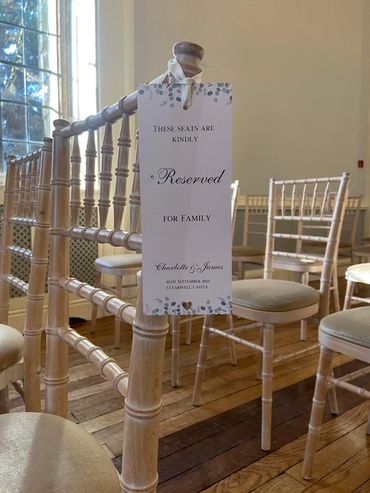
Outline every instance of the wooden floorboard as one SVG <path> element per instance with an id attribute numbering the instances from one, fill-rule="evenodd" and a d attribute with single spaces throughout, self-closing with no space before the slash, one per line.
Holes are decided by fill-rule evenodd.
<path id="1" fill-rule="evenodd" d="M 181 344 L 180 369 L 181 386 L 175 389 L 171 387 L 171 339 L 167 339 L 163 378 L 163 406 L 160 425 L 159 472 L 160 482 L 157 493 L 207 493 L 286 492 L 317 491 L 370 493 L 369 443 L 365 435 L 365 427 L 367 408 L 359 396 L 338 390 L 340 413 L 339 417 L 332 417 L 327 409 L 318 454 L 319 466 L 311 483 L 304 481 L 300 475 L 305 439 L 312 399 L 315 373 L 317 368 L 318 349 L 298 358 L 277 365 L 274 370 L 274 388 L 272 450 L 268 454 L 260 450 L 260 405 L 261 383 L 255 378 L 256 366 L 256 354 L 247 348 L 238 348 L 238 366 L 230 366 L 228 346 L 224 339 L 212 338 L 202 396 L 204 405 L 196 408 L 192 406 L 192 393 L 201 329 L 201 320 L 194 324 L 192 345 Z M 122 445 L 123 401 L 85 360 L 81 355 L 70 352 L 69 406 L 71 418 L 88 431 L 100 442 L 119 469 Z M 95 333 L 88 324 L 76 324 L 79 331 L 88 335 L 121 365 L 128 368 L 132 332 L 126 327 L 122 327 L 122 344 L 120 350 L 113 347 L 113 318 L 99 319 Z M 276 355 L 310 345 L 317 340 L 317 328 L 310 326 L 308 332 L 308 341 L 300 342 L 298 324 L 277 329 L 275 341 Z M 337 354 L 334 360 L 337 376 L 364 365 Z M 13 412 L 24 411 L 22 400 L 12 391 L 11 406 Z M 363 377 L 357 381 L 369 389 L 369 377 Z M 249 333 L 253 341 L 258 341 L 258 330 Z M 220 317 L 216 320 L 219 327 L 225 327 L 225 320 Z"/>

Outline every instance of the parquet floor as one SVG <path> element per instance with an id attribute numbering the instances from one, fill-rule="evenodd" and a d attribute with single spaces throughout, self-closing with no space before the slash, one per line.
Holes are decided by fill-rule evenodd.
<path id="1" fill-rule="evenodd" d="M 195 321 L 192 345 L 181 344 L 181 387 L 173 389 L 170 383 L 170 337 L 168 337 L 163 380 L 163 407 L 160 426 L 160 478 L 159 493 L 243 493 L 251 491 L 288 493 L 301 492 L 363 493 L 370 492 L 370 439 L 366 435 L 367 405 L 357 396 L 339 391 L 340 416 L 333 418 L 327 411 L 313 480 L 309 483 L 301 478 L 300 473 L 317 363 L 318 350 L 311 352 L 302 357 L 277 365 L 274 378 L 273 447 L 270 453 L 261 452 L 259 445 L 260 415 L 259 399 L 261 392 L 260 382 L 255 378 L 256 364 L 255 353 L 245 348 L 238 348 L 238 366 L 230 366 L 227 342 L 219 338 L 212 339 L 207 372 L 203 390 L 204 405 L 196 408 L 192 406 L 191 399 L 200 334 L 201 321 Z M 98 375 L 94 368 L 76 353 L 70 353 L 70 417 L 95 436 L 119 468 L 122 436 L 123 402 Z M 113 318 L 99 320 L 96 333 L 92 335 L 94 342 L 100 345 L 124 367 L 128 366 L 131 335 L 128 328 L 122 327 L 122 347 L 118 350 L 113 348 Z M 276 356 L 316 342 L 316 328 L 309 327 L 307 342 L 300 342 L 298 325 L 277 329 L 275 342 Z M 362 364 L 339 355 L 334 358 L 338 375 L 349 368 L 358 368 Z M 12 393 L 12 412 L 23 411 L 21 399 Z M 82 333 L 89 334 L 88 323 L 77 324 Z M 221 316 L 217 321 L 218 327 L 226 326 Z M 370 388 L 369 378 L 360 382 Z M 251 333 L 257 342 L 257 333 Z"/>

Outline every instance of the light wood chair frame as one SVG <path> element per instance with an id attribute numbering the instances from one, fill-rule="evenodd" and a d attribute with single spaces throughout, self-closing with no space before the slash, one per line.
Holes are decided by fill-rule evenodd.
<path id="1" fill-rule="evenodd" d="M 25 342 L 23 359 L 0 373 L 1 388 L 0 399 L 4 411 L 8 411 L 8 383 L 12 383 L 24 398 L 27 411 L 40 411 L 41 407 L 40 379 L 41 365 L 41 337 L 43 329 L 43 309 L 48 261 L 48 244 L 50 221 L 50 183 L 52 140 L 45 137 L 41 150 L 20 157 L 12 156 L 8 157 L 4 193 L 4 206 L 0 252 L 0 323 L 8 325 L 9 320 L 10 298 L 10 287 L 14 288 L 26 297 L 26 314 L 23 332 Z M 28 249 L 15 244 L 13 230 L 15 225 L 31 229 L 32 237 L 32 248 Z M 12 273 L 12 259 L 21 258 L 30 263 L 29 280 L 21 279 Z M 19 380 L 25 381 L 23 386 Z"/>
<path id="2" fill-rule="evenodd" d="M 308 255 L 301 253 L 275 251 L 275 240 L 280 238 L 298 241 L 306 239 L 326 242 L 326 248 L 323 271 L 320 281 L 320 302 L 302 308 L 293 309 L 288 312 L 257 310 L 233 303 L 232 308 L 233 315 L 253 321 L 250 325 L 222 330 L 212 327 L 212 316 L 206 316 L 202 334 L 193 397 L 193 404 L 198 406 L 201 402 L 201 386 L 204 378 L 208 344 L 211 335 L 221 336 L 252 349 L 263 355 L 259 359 L 259 364 L 262 368 L 262 415 L 261 448 L 268 451 L 271 447 L 272 390 L 273 378 L 273 365 L 293 357 L 297 357 L 317 348 L 317 344 L 302 349 L 295 352 L 274 358 L 274 327 L 278 324 L 286 324 L 311 317 L 318 313 L 320 318 L 329 312 L 329 292 L 334 258 L 337 248 L 344 211 L 344 206 L 348 193 L 349 173 L 343 173 L 342 177 L 321 178 L 315 179 L 278 181 L 271 179 L 269 189 L 269 204 L 264 271 L 264 279 L 271 279 L 273 271 L 273 259 L 279 256 L 290 258 L 316 260 L 315 256 Z M 276 233 L 276 225 L 278 221 L 294 221 L 298 223 L 304 221 L 314 221 L 320 218 L 331 225 L 328 237 L 307 237 L 298 230 L 297 234 Z M 337 187 L 335 207 L 327 209 L 324 205 L 316 206 L 316 192 L 319 185 L 325 186 L 325 195 L 329 194 L 331 184 Z M 299 186 L 303 186 L 302 204 L 305 203 L 309 185 L 314 187 L 314 194 L 309 210 L 306 206 L 296 209 L 296 190 Z M 258 344 L 235 335 L 239 332 L 262 326 L 262 341 Z M 336 396 L 332 394 L 332 408 L 336 410 Z M 293 188 L 287 201 L 287 187 Z"/>
<path id="3" fill-rule="evenodd" d="M 64 120 L 55 121 L 52 178 L 52 221 L 50 239 L 49 304 L 45 382 L 46 392 L 46 411 L 66 417 L 68 409 L 68 345 L 82 353 L 101 373 L 125 399 L 125 421 L 123 435 L 122 473 L 120 479 L 122 493 L 140 492 L 145 493 L 155 492 L 158 479 L 157 471 L 159 415 L 161 408 L 161 386 L 166 335 L 168 330 L 168 321 L 166 316 L 148 316 L 143 314 L 142 299 L 142 284 L 140 281 L 137 308 L 103 290 L 69 277 L 69 242 L 74 239 L 82 239 L 124 248 L 137 252 L 141 251 L 142 238 L 139 233 L 122 231 L 120 224 L 123 216 L 124 198 L 123 194 L 126 169 L 127 138 L 118 141 L 119 150 L 116 172 L 116 191 L 113 199 L 114 215 L 114 228 L 108 228 L 106 222 L 110 201 L 111 170 L 113 150 L 111 143 L 111 124 L 122 118 L 122 127 L 128 129 L 128 119 L 137 109 L 137 92 L 123 98 L 119 102 L 84 120 L 70 124 Z M 118 366 L 116 362 L 96 346 L 69 326 L 68 293 L 72 293 L 94 303 L 123 322 L 133 325 L 133 336 L 129 374 Z M 96 153 L 93 142 L 95 130 L 105 126 L 105 134 L 102 149 L 102 170 L 100 176 L 100 197 L 98 203 L 100 223 L 98 227 L 90 226 L 94 204 L 94 164 Z M 80 207 L 79 164 L 77 145 L 77 136 L 86 131 L 90 133 L 87 153 L 86 188 L 84 204 L 86 225 L 82 226 L 76 224 Z M 191 43 L 178 43 L 174 48 L 175 55 L 189 78 L 200 71 L 199 63 L 203 56 L 202 48 Z M 134 195 L 130 203 L 132 221 L 139 221 L 139 198 Z M 73 136 L 75 150 L 72 155 L 71 167 L 69 161 L 70 140 Z M 69 215 L 70 191 L 72 200 Z M 140 178 L 136 169 L 136 179 Z"/>
<path id="4" fill-rule="evenodd" d="M 352 343 L 320 331 L 319 332 L 319 339 L 321 346 L 320 356 L 309 426 L 302 471 L 302 476 L 307 480 L 311 479 L 313 470 L 314 460 L 320 434 L 323 415 L 326 402 L 327 391 L 336 386 L 357 394 L 366 399 L 370 399 L 370 391 L 364 388 L 354 385 L 349 382 L 364 375 L 369 373 L 370 367 L 364 368 L 345 375 L 339 378 L 335 378 L 331 373 L 333 353 L 338 352 L 359 360 L 370 364 L 370 350 L 360 345 Z M 370 415 L 369 413 L 367 432 L 370 436 Z"/>

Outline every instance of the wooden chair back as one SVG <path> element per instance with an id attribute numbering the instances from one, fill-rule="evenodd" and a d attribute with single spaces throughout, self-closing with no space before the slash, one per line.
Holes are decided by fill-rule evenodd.
<path id="1" fill-rule="evenodd" d="M 139 280 L 139 292 L 137 307 L 104 291 L 69 277 L 69 244 L 77 238 L 141 252 L 142 237 L 139 233 L 140 195 L 139 165 L 137 157 L 133 167 L 132 189 L 128 201 L 130 208 L 130 232 L 122 230 L 122 220 L 127 200 L 126 196 L 130 139 L 130 118 L 137 110 L 137 96 L 135 92 L 97 114 L 70 124 L 64 120 L 55 120 L 52 174 L 52 218 L 50 244 L 49 303 L 45 383 L 46 391 L 46 412 L 67 416 L 68 368 L 68 347 L 71 346 L 87 358 L 125 399 L 125 423 L 123 435 L 123 460 L 121 482 L 122 491 L 155 491 L 157 480 L 158 423 L 161 406 L 161 386 L 165 339 L 168 328 L 167 316 L 144 316 L 142 302 L 142 281 Z M 112 315 L 133 326 L 133 337 L 129 373 L 119 367 L 117 363 L 102 350 L 69 326 L 68 296 L 69 292 L 96 304 Z M 199 63 L 204 54 L 202 48 L 191 43 L 181 43 L 174 46 L 174 53 L 178 60 L 184 62 L 183 70 L 188 78 L 200 72 Z M 97 181 L 95 174 L 96 158 L 96 133 L 104 127 L 104 136 L 101 151 L 101 171 L 99 176 L 100 194 L 97 203 L 99 214 L 98 228 L 91 225 L 92 213 L 95 203 L 94 197 Z M 79 211 L 82 206 L 80 179 L 81 156 L 77 138 L 84 132 L 88 133 L 86 156 L 85 195 L 83 202 L 85 214 L 85 224 L 78 224 Z M 117 122 L 122 124 L 117 144 L 118 150 L 115 158 L 112 137 L 112 126 Z M 112 202 L 110 198 L 111 191 L 113 159 L 115 159 L 115 187 Z M 109 207 L 113 207 L 113 228 L 108 223 Z"/>
<path id="2" fill-rule="evenodd" d="M 347 200 L 343 222 L 342 231 L 339 245 L 340 253 L 342 253 L 342 248 L 343 250 L 347 249 L 351 255 L 351 249 L 355 246 L 356 240 L 356 235 L 360 213 L 361 207 L 361 196 L 349 196 Z"/>
<path id="3" fill-rule="evenodd" d="M 356 242 L 356 235 L 359 218 L 361 207 L 361 196 L 349 196 L 346 203 L 338 249 L 340 255 L 352 256 L 352 250 Z M 306 242 L 302 247 L 307 251 L 314 249 L 318 251 L 322 250 L 322 245 L 316 243 L 316 245 L 312 242 Z M 302 230 L 309 231 L 311 232 L 316 229 L 316 225 L 314 223 L 302 225 Z M 332 199 L 330 207 L 334 208 L 334 200 Z M 319 229 L 321 225 L 318 223 Z"/>
<path id="4" fill-rule="evenodd" d="M 247 195 L 245 198 L 245 210 L 243 228 L 243 233 L 242 246 L 249 246 L 253 245 L 258 246 L 261 242 L 265 243 L 268 209 L 268 195 Z"/>
<path id="5" fill-rule="evenodd" d="M 268 279 L 272 277 L 273 258 L 280 257 L 299 259 L 303 261 L 323 261 L 322 274 L 320 280 L 320 316 L 327 314 L 329 309 L 329 293 L 333 264 L 337 252 L 348 192 L 349 173 L 344 173 L 341 177 L 293 180 L 270 180 L 269 193 L 269 204 L 264 273 L 264 278 Z M 298 247 L 296 252 L 281 251 L 276 249 L 275 244 L 276 239 L 294 240 L 298 245 L 305 241 L 311 241 L 326 244 L 324 256 L 306 253 L 302 253 Z M 278 232 L 288 223 L 296 227 L 296 232 Z M 304 234 L 304 226 L 314 224 L 316 234 Z"/>
<path id="6" fill-rule="evenodd" d="M 26 305 L 26 314 L 23 333 L 25 338 L 24 351 L 24 388 L 26 411 L 40 411 L 40 370 L 41 336 L 43 328 L 43 308 L 48 260 L 48 244 L 50 221 L 50 183 L 52 140 L 45 137 L 42 148 L 38 151 L 19 157 L 9 156 L 7 160 L 6 176 L 4 194 L 4 206 L 0 252 L 0 323 L 8 324 L 8 319 L 10 303 L 10 287 L 14 288 L 27 296 Z M 15 225 L 32 229 L 32 250 L 15 243 L 14 229 Z M 27 262 L 29 266 L 29 279 L 21 279 L 13 272 L 14 264 L 13 260 Z"/>

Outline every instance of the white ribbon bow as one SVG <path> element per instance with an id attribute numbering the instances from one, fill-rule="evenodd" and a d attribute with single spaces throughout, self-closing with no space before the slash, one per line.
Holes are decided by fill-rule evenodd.
<path id="1" fill-rule="evenodd" d="M 192 84 L 201 82 L 202 71 L 194 76 L 192 77 L 186 77 L 180 64 L 175 57 L 168 62 L 168 75 L 171 74 L 178 84 L 183 84 L 181 99 L 183 108 L 187 109 L 191 106 L 192 96 Z"/>

